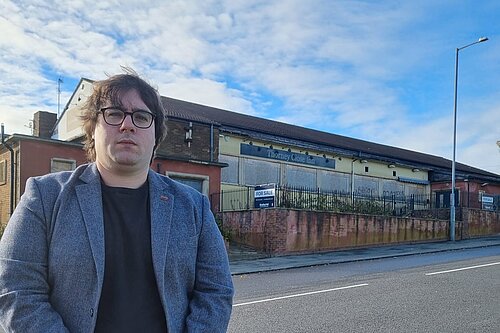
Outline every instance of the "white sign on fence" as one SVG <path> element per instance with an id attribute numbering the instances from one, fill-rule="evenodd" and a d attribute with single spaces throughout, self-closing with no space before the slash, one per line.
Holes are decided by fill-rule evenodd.
<path id="1" fill-rule="evenodd" d="M 255 187 L 254 198 L 254 207 L 257 208 L 267 208 L 274 207 L 275 203 L 275 184 L 267 184 L 263 185 L 259 185 Z"/>
<path id="2" fill-rule="evenodd" d="M 493 196 L 485 195 L 483 193 L 482 197 L 481 202 L 482 200 L 482 209 L 487 210 L 494 210 L 494 198 Z"/>

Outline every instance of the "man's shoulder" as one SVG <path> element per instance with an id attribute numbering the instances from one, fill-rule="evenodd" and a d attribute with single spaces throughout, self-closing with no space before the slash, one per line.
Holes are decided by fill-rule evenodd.
<path id="1" fill-rule="evenodd" d="M 177 197 L 182 196 L 190 197 L 194 199 L 198 199 L 202 197 L 201 193 L 192 187 L 172 179 L 167 176 L 157 173 L 153 171 L 152 173 L 154 178 L 156 178 L 156 181 L 160 183 L 163 187 L 166 190 Z"/>
<path id="2" fill-rule="evenodd" d="M 89 168 L 91 168 L 91 164 L 83 164 L 79 166 L 74 170 L 70 171 L 64 171 L 56 172 L 38 176 L 30 177 L 29 181 L 32 181 L 45 186 L 54 186 L 66 184 L 69 182 L 73 182 L 81 177 L 82 174 L 86 173 Z"/>

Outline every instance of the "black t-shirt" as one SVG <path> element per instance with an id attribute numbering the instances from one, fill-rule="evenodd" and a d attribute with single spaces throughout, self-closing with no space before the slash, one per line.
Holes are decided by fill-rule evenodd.
<path id="1" fill-rule="evenodd" d="M 105 238 L 105 269 L 103 287 L 99 304 L 96 327 L 95 332 L 101 333 L 124 332 L 167 332 L 166 319 L 159 295 L 152 262 L 149 194 L 148 181 L 144 185 L 137 189 L 110 187 L 102 183 L 102 192 Z"/>

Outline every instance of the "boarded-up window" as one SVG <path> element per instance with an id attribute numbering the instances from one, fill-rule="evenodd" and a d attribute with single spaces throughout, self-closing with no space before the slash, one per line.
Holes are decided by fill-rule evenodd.
<path id="1" fill-rule="evenodd" d="M 311 189 L 317 189 L 316 174 L 316 170 L 311 168 L 300 167 L 292 165 L 286 165 L 286 176 L 285 174 L 286 180 L 286 185 L 294 187 L 299 187 Z"/>
<path id="2" fill-rule="evenodd" d="M 370 177 L 360 176 L 356 175 L 355 177 L 354 184 L 354 193 L 356 196 L 363 197 L 368 197 L 377 196 L 379 195 L 378 186 L 379 185 L 378 180 Z"/>
<path id="3" fill-rule="evenodd" d="M 51 161 L 51 173 L 62 171 L 71 171 L 75 169 L 76 167 L 76 161 L 74 160 L 65 159 L 57 158 L 52 158 Z"/>
<path id="4" fill-rule="evenodd" d="M 221 173 L 221 181 L 225 183 L 238 184 L 239 178 L 238 179 L 239 168 L 238 157 L 225 155 L 220 155 L 219 158 L 219 162 L 228 164 L 228 167 L 222 168 Z"/>
<path id="5" fill-rule="evenodd" d="M 404 198 L 405 194 L 404 185 L 401 183 L 397 182 L 393 180 L 383 180 L 382 189 L 382 193 L 383 197 L 388 198 Z"/>
<path id="6" fill-rule="evenodd" d="M 279 183 L 279 176 L 280 164 L 266 161 L 250 159 L 245 158 L 243 161 L 244 183 L 246 185 L 257 185 L 273 183 Z"/>
<path id="7" fill-rule="evenodd" d="M 321 191 L 330 192 L 345 193 L 349 193 L 350 189 L 349 186 L 350 182 L 349 175 L 325 170 L 318 170 L 318 186 Z"/>
<path id="8" fill-rule="evenodd" d="M 6 160 L 2 160 L 1 162 L 0 160 L 0 185 L 6 184 L 7 178 L 7 162 Z"/>

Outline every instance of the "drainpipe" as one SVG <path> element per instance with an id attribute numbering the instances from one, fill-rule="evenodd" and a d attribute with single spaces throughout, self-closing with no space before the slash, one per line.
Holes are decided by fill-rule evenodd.
<path id="1" fill-rule="evenodd" d="M 214 128 L 213 124 L 211 124 L 210 129 L 210 162 L 213 162 L 214 160 Z"/>
<path id="2" fill-rule="evenodd" d="M 354 202 L 354 170 L 353 168 L 354 162 L 358 160 L 359 159 L 353 158 L 351 162 L 351 204 L 355 203 Z"/>
<path id="3" fill-rule="evenodd" d="M 4 125 L 2 122 L 1 127 L 1 142 L 10 152 L 11 161 L 10 162 L 10 216 L 12 216 L 14 209 L 14 182 L 15 178 L 14 169 L 14 151 L 10 145 L 5 142 L 4 137 Z"/>

